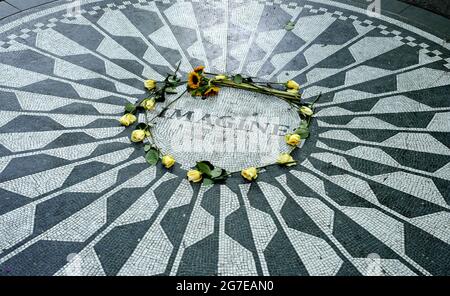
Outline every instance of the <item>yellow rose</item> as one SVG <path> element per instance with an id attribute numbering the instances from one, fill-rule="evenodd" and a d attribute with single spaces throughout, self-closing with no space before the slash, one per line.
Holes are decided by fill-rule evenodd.
<path id="1" fill-rule="evenodd" d="M 175 159 L 170 155 L 166 155 L 162 157 L 162 164 L 168 169 L 172 167 L 175 163 Z"/>
<path id="2" fill-rule="evenodd" d="M 146 110 L 151 110 L 155 109 L 156 103 L 154 98 L 150 98 L 152 99 L 144 99 L 146 100 L 142 101 L 141 106 Z"/>
<path id="3" fill-rule="evenodd" d="M 288 89 L 287 92 L 293 94 L 298 94 L 299 93 L 298 89 Z"/>
<path id="4" fill-rule="evenodd" d="M 287 144 L 292 146 L 296 146 L 300 143 L 301 139 L 300 135 L 296 134 L 289 134 L 285 136 L 285 139 Z"/>
<path id="5" fill-rule="evenodd" d="M 298 83 L 292 80 L 290 80 L 286 83 L 286 87 L 289 89 L 299 90 L 300 86 Z"/>
<path id="6" fill-rule="evenodd" d="M 197 183 L 201 181 L 202 179 L 202 173 L 200 171 L 194 170 L 189 170 L 187 174 L 188 180 L 191 182 Z"/>
<path id="7" fill-rule="evenodd" d="M 144 83 L 145 88 L 149 89 L 147 90 L 152 90 L 156 88 L 157 84 L 158 83 L 154 80 L 146 80 Z"/>
<path id="8" fill-rule="evenodd" d="M 220 75 L 215 76 L 215 80 L 219 80 L 217 81 L 222 80 L 228 79 L 227 78 L 227 76 L 222 74 Z"/>
<path id="9" fill-rule="evenodd" d="M 134 142 L 141 142 L 145 139 L 146 135 L 144 130 L 134 130 L 131 135 L 131 141 Z"/>
<path id="10" fill-rule="evenodd" d="M 280 155 L 277 161 L 278 164 L 289 166 L 293 166 L 296 165 L 295 161 L 291 155 L 287 153 L 284 153 Z"/>
<path id="11" fill-rule="evenodd" d="M 300 113 L 301 113 L 306 116 L 312 116 L 314 113 L 310 108 L 306 106 L 303 106 L 299 109 Z"/>
<path id="12" fill-rule="evenodd" d="M 119 119 L 120 124 L 127 127 L 133 124 L 137 120 L 136 116 L 130 113 L 128 113 L 124 115 Z"/>
<path id="13" fill-rule="evenodd" d="M 255 167 L 251 167 L 246 169 L 245 169 L 241 171 L 241 173 L 242 177 L 250 181 L 255 180 L 258 176 L 258 172 L 256 168 Z"/>

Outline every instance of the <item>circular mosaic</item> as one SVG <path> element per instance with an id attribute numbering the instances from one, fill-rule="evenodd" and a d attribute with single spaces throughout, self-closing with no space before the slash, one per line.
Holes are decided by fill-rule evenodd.
<path id="1" fill-rule="evenodd" d="M 196 1 L 150 0 L 85 0 L 78 11 L 62 0 L 2 20 L 0 29 L 0 275 L 414 275 L 449 275 L 450 266 L 450 136 L 450 49 L 442 39 L 386 16 L 368 17 L 363 9 L 333 1 L 255 1 L 225 0 Z M 149 167 L 140 148 L 130 145 L 129 132 L 117 123 L 127 102 L 134 103 L 147 95 L 142 83 L 148 78 L 161 80 L 181 62 L 180 72 L 185 75 L 199 64 L 216 73 L 235 73 L 280 82 L 292 79 L 301 84 L 305 103 L 322 93 L 311 129 L 311 136 L 295 154 L 299 164 L 293 167 L 272 167 L 250 185 L 239 176 L 228 179 L 226 184 L 208 187 L 188 183 L 185 170 L 201 156 L 231 170 L 260 164 L 284 151 L 282 134 L 298 123 L 298 115 L 288 104 L 262 95 L 227 89 L 209 102 L 186 97 L 168 110 L 155 128 L 160 146 L 176 156 L 178 163 L 170 172 L 161 167 Z M 195 138 L 179 129 L 199 121 L 203 128 L 215 126 L 219 136 L 230 130 L 234 149 L 206 154 L 193 150 Z M 266 138 L 278 140 L 278 149 L 238 151 L 253 136 L 239 132 L 239 118 L 257 122 L 257 128 L 269 123 Z"/>
<path id="2" fill-rule="evenodd" d="M 295 130 L 301 121 L 297 111 L 287 103 L 275 97 L 242 90 L 223 88 L 217 97 L 212 97 L 202 100 L 189 94 L 185 95 L 158 120 L 154 130 L 154 137 L 160 149 L 174 156 L 176 160 L 186 168 L 194 167 L 197 161 L 208 160 L 214 164 L 229 171 L 239 171 L 244 168 L 253 166 L 257 167 L 276 162 L 278 155 L 284 152 L 289 152 L 290 148 L 286 145 L 284 137 L 287 133 Z"/>

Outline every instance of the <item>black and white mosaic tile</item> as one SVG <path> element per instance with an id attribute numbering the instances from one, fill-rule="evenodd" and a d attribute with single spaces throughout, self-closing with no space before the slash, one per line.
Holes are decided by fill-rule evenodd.
<path id="1" fill-rule="evenodd" d="M 78 17 L 69 16 L 67 1 L 57 1 L 3 20 L 0 28 L 0 275 L 431 275 L 450 275 L 450 48 L 440 38 L 389 17 L 371 18 L 361 9 L 335 1 L 151 0 L 85 0 Z M 175 68 L 180 60 L 183 74 L 200 63 L 215 72 L 241 73 L 274 81 L 296 80 L 304 88 L 304 100 L 311 101 L 319 93 L 323 94 L 310 138 L 297 153 L 302 164 L 288 169 L 274 167 L 259 176 L 258 182 L 248 184 L 238 177 L 229 179 L 226 184 L 207 187 L 188 184 L 184 170 L 196 159 L 196 155 L 177 155 L 180 164 L 168 171 L 159 167 L 149 168 L 142 155 L 142 147 L 129 144 L 129 131 L 116 123 L 126 102 L 135 102 L 146 94 L 142 86 L 146 78 L 160 79 Z M 262 109 L 258 98 L 237 92 L 220 94 L 207 109 L 209 113 L 251 112 L 253 107 L 268 117 L 282 113 L 283 123 L 288 126 L 296 119 L 282 102 Z M 209 157 L 233 168 L 259 162 L 247 156 L 223 158 L 218 154 Z M 186 97 L 176 106 L 182 113 L 198 107 Z M 236 98 L 250 102 L 243 108 L 224 108 Z M 170 134 L 161 128 L 158 136 L 170 151 Z M 297 25 L 289 32 L 283 27 L 290 19 Z"/>

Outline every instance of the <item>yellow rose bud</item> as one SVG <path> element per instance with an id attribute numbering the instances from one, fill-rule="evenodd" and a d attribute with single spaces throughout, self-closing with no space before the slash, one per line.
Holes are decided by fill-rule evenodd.
<path id="1" fill-rule="evenodd" d="M 151 110 L 155 109 L 156 103 L 155 99 L 153 98 L 149 99 L 144 99 L 146 100 L 142 101 L 141 106 L 146 110 Z"/>
<path id="2" fill-rule="evenodd" d="M 120 124 L 127 127 L 133 124 L 137 120 L 136 116 L 130 113 L 128 113 L 124 115 L 119 119 Z"/>
<path id="3" fill-rule="evenodd" d="M 298 94 L 299 93 L 298 89 L 288 89 L 287 92 L 293 94 Z"/>
<path id="4" fill-rule="evenodd" d="M 194 170 L 189 170 L 187 174 L 188 180 L 191 182 L 197 183 L 201 181 L 202 179 L 202 173 L 200 171 Z"/>
<path id="5" fill-rule="evenodd" d="M 312 116 L 314 113 L 310 108 L 306 106 L 303 106 L 299 109 L 300 113 L 301 113 L 306 116 Z"/>
<path id="6" fill-rule="evenodd" d="M 215 80 L 223 80 L 227 79 L 227 76 L 222 74 L 220 75 L 215 76 Z"/>
<path id="7" fill-rule="evenodd" d="M 250 181 L 251 181 L 255 180 L 258 176 L 258 172 L 256 168 L 255 167 L 252 167 L 245 169 L 241 171 L 241 173 L 242 177 Z"/>
<path id="8" fill-rule="evenodd" d="M 175 163 L 175 159 L 170 155 L 166 155 L 162 157 L 162 164 L 168 169 L 172 167 Z"/>
<path id="9" fill-rule="evenodd" d="M 289 166 L 293 166 L 296 165 L 295 161 L 291 155 L 287 153 L 284 153 L 280 155 L 277 161 L 278 164 Z"/>
<path id="10" fill-rule="evenodd" d="M 157 84 L 158 83 L 154 80 L 146 80 L 144 83 L 145 88 L 149 89 L 147 90 L 152 90 L 156 88 Z"/>
<path id="11" fill-rule="evenodd" d="M 144 130 L 134 130 L 131 135 L 131 141 L 134 142 L 141 142 L 145 139 L 146 135 Z"/>
<path id="12" fill-rule="evenodd" d="M 292 146 L 296 146 L 300 143 L 301 139 L 300 135 L 296 134 L 289 134 L 285 136 L 285 139 L 287 144 Z"/>
<path id="13" fill-rule="evenodd" d="M 300 86 L 298 83 L 292 80 L 290 80 L 286 83 L 286 87 L 289 89 L 299 90 Z"/>

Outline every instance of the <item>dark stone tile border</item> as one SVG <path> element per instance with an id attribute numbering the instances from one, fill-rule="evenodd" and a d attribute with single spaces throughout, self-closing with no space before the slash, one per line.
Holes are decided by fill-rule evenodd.
<path id="1" fill-rule="evenodd" d="M 57 0 L 0 0 L 0 20 L 26 10 L 37 7 L 41 5 L 50 4 L 48 3 L 59 1 Z"/>
<path id="2" fill-rule="evenodd" d="M 400 1 L 414 5 L 431 11 L 446 17 L 450 19 L 450 1 L 436 0 L 398 0 Z"/>

